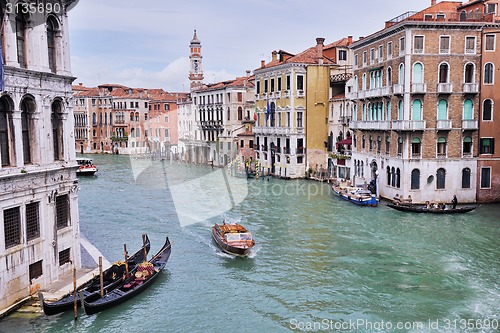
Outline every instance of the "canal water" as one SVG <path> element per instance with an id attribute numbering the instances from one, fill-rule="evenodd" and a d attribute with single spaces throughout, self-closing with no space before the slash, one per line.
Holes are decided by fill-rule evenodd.
<path id="1" fill-rule="evenodd" d="M 370 332 L 498 332 L 500 301 L 500 205 L 483 205 L 471 213 L 446 216 L 417 215 L 392 210 L 382 204 L 376 208 L 354 206 L 333 196 L 328 184 L 305 180 L 249 179 L 229 177 L 226 171 L 203 166 L 144 160 L 114 155 L 93 155 L 99 170 L 95 177 L 80 178 L 79 202 L 81 232 L 111 262 L 122 257 L 124 242 L 131 253 L 141 245 L 141 233 L 148 233 L 152 243 L 150 255 L 156 253 L 168 235 L 173 243 L 170 260 L 156 284 L 137 297 L 108 311 L 87 317 L 82 311 L 76 323 L 71 312 L 51 317 L 18 312 L 0 321 L 0 332 L 123 332 L 129 330 L 143 332 L 291 332 L 295 331 Z M 211 239 L 211 225 L 224 221 L 240 222 L 253 232 L 257 244 L 248 258 L 235 258 L 220 251 Z"/>

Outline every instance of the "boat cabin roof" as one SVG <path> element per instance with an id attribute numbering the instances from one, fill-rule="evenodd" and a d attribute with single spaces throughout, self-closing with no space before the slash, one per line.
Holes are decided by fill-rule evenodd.
<path id="1" fill-rule="evenodd" d="M 223 234 L 226 233 L 242 233 L 247 232 L 247 229 L 241 225 L 236 223 L 234 224 L 221 224 L 223 225 L 216 224 L 216 226 Z"/>

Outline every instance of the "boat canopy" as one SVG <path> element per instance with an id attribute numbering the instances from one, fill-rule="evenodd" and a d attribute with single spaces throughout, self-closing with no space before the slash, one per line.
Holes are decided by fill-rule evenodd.
<path id="1" fill-rule="evenodd" d="M 226 232 L 225 237 L 228 242 L 245 241 L 251 241 L 252 239 L 252 235 L 249 233 L 227 233 Z"/>

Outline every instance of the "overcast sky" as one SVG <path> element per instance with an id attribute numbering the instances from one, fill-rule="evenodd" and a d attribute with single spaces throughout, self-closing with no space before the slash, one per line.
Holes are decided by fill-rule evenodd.
<path id="1" fill-rule="evenodd" d="M 298 53 L 314 45 L 317 37 L 325 37 L 325 44 L 352 35 L 355 40 L 361 36 L 366 36 L 383 28 L 384 22 L 408 11 L 419 11 L 431 5 L 429 0 L 221 0 L 81 0 L 69 13 L 72 72 L 77 78 L 75 84 L 80 82 L 87 86 L 94 86 L 105 83 L 115 83 L 138 88 L 162 88 L 170 92 L 187 92 L 189 88 L 188 76 L 189 68 L 189 44 L 195 28 L 202 44 L 203 66 L 205 83 L 217 82 L 245 75 L 245 71 L 259 68 L 261 59 L 269 61 L 273 50 L 283 50 L 293 53 Z"/>

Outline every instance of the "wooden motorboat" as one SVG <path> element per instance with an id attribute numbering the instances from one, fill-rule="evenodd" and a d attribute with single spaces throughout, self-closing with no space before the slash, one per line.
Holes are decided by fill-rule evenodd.
<path id="1" fill-rule="evenodd" d="M 46 315 L 54 315 L 58 313 L 73 309 L 74 305 L 74 293 L 72 292 L 67 294 L 57 301 L 51 302 L 47 302 L 45 301 L 42 293 L 40 291 L 39 297 L 43 311 Z M 123 261 L 119 261 L 114 263 L 111 267 L 103 272 L 103 288 L 106 292 L 114 288 L 123 280 L 126 269 L 125 262 Z M 100 292 L 100 275 L 96 275 L 92 279 L 80 286 L 77 290 L 77 305 L 81 305 L 81 294 L 85 298 L 96 292 Z M 147 235 L 144 234 L 143 247 L 127 259 L 127 263 L 129 271 L 133 271 L 136 266 L 145 260 L 146 256 L 150 249 L 150 241 Z"/>
<path id="2" fill-rule="evenodd" d="M 158 253 L 149 260 L 138 264 L 134 272 L 130 276 L 125 278 L 117 287 L 101 296 L 100 292 L 95 293 L 84 299 L 82 303 L 86 314 L 91 315 L 106 310 L 124 302 L 129 299 L 140 293 L 152 285 L 160 273 L 165 267 L 171 252 L 171 244 L 167 236 L 165 243 Z"/>
<path id="3" fill-rule="evenodd" d="M 95 174 L 98 170 L 96 166 L 90 158 L 76 158 L 77 164 L 78 162 L 79 167 L 76 171 L 77 175 L 86 175 L 91 176 Z"/>
<path id="4" fill-rule="evenodd" d="M 387 206 L 400 211 L 418 213 L 444 214 L 448 214 L 465 213 L 469 212 L 477 208 L 479 205 L 477 204 L 458 206 L 455 208 L 448 206 L 444 206 L 444 204 L 441 208 L 429 207 L 424 204 L 402 204 L 388 203 Z"/>
<path id="5" fill-rule="evenodd" d="M 255 244 L 255 242 L 252 237 L 252 235 L 246 228 L 241 225 L 237 223 L 233 224 L 226 224 L 225 221 L 222 225 L 216 224 L 212 227 L 212 236 L 214 240 L 223 251 L 230 254 L 238 256 L 247 256 L 252 248 Z"/>
<path id="6" fill-rule="evenodd" d="M 332 187 L 332 191 L 338 196 L 342 199 L 357 205 L 364 206 L 371 206 L 376 207 L 379 201 L 375 194 L 372 194 L 371 191 L 356 187 L 351 187 L 347 186 L 343 187 L 334 184 Z"/>

